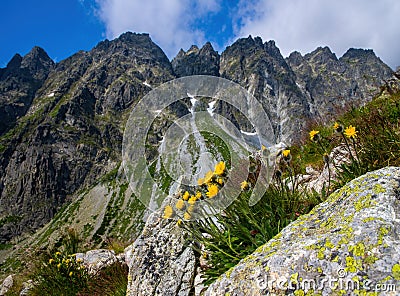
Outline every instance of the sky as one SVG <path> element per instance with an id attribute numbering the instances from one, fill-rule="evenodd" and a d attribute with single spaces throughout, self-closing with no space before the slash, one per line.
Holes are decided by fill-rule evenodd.
<path id="1" fill-rule="evenodd" d="M 0 67 L 5 67 L 16 52 L 24 56 L 34 46 L 41 46 L 54 61 L 58 62 L 81 50 L 89 50 L 106 38 L 110 40 L 127 31 L 149 33 L 153 41 L 161 47 L 171 60 L 182 47 L 186 51 L 193 43 L 201 47 L 206 41 L 210 41 L 215 49 L 221 52 L 238 38 L 250 36 L 259 36 L 265 41 L 274 40 L 285 57 L 296 50 L 304 55 L 320 46 L 328 46 L 339 57 L 343 55 L 349 47 L 373 49 L 376 54 L 393 69 L 400 65 L 400 0 L 394 0 L 163 0 L 6 0 L 0 0 Z"/>

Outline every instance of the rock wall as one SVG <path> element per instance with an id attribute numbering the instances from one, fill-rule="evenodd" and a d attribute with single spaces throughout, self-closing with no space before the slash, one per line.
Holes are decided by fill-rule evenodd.
<path id="1" fill-rule="evenodd" d="M 322 295 L 361 295 L 382 292 L 382 295 L 398 295 L 400 287 L 400 168 L 388 167 L 377 171 L 368 173 L 350 182 L 345 186 L 331 195 L 326 201 L 316 207 L 308 214 L 301 217 L 282 230 L 279 234 L 222 276 L 208 288 L 205 295 L 304 295 L 308 293 Z"/>

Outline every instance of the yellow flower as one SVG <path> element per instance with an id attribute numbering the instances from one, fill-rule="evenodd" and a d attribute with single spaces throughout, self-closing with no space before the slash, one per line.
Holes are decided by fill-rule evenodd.
<path id="1" fill-rule="evenodd" d="M 335 122 L 333 126 L 333 127 L 335 131 L 335 132 L 340 133 L 344 132 L 343 131 L 343 126 L 336 122 Z"/>
<path id="2" fill-rule="evenodd" d="M 282 151 L 282 155 L 285 157 L 288 157 L 290 154 L 290 150 L 287 149 Z"/>
<path id="3" fill-rule="evenodd" d="M 197 191 L 195 197 L 197 198 L 195 199 L 200 199 L 202 197 L 202 193 L 199 191 Z"/>
<path id="4" fill-rule="evenodd" d="M 224 174 L 226 167 L 225 168 L 225 163 L 222 161 L 220 161 L 220 162 L 216 164 L 214 172 L 215 174 L 220 176 Z"/>
<path id="5" fill-rule="evenodd" d="M 61 255 L 61 252 L 56 252 L 55 255 L 57 256 Z"/>
<path id="6" fill-rule="evenodd" d="M 73 274 L 72 270 L 69 274 L 69 275 L 71 278 Z"/>
<path id="7" fill-rule="evenodd" d="M 319 131 L 313 130 L 309 132 L 310 139 L 313 140 L 313 141 L 319 139 L 315 136 L 319 133 Z"/>
<path id="8" fill-rule="evenodd" d="M 176 204 L 176 208 L 180 210 L 183 210 L 185 207 L 185 202 L 181 199 L 179 199 Z"/>
<path id="9" fill-rule="evenodd" d="M 184 215 L 184 219 L 186 220 L 190 220 L 191 218 L 191 214 L 187 212 L 185 212 Z"/>
<path id="10" fill-rule="evenodd" d="M 346 137 L 351 138 L 355 138 L 357 133 L 359 132 L 355 130 L 357 129 L 351 125 L 345 129 L 344 134 Z"/>
<path id="11" fill-rule="evenodd" d="M 340 127 L 339 123 L 335 122 L 333 126 L 333 127 L 335 130 Z"/>
<path id="12" fill-rule="evenodd" d="M 167 205 L 164 210 L 164 214 L 163 218 L 166 219 L 167 219 L 171 218 L 174 214 L 173 208 L 171 206 Z"/>
<path id="13" fill-rule="evenodd" d="M 51 258 L 50 260 L 49 258 L 49 264 L 52 264 L 54 261 L 55 260 Z"/>
<path id="14" fill-rule="evenodd" d="M 197 199 L 195 196 L 193 196 L 189 198 L 188 203 L 191 205 L 195 204 Z"/>
<path id="15" fill-rule="evenodd" d="M 249 186 L 248 182 L 246 180 L 242 182 L 241 185 L 241 189 L 244 190 L 248 188 Z"/>
<path id="16" fill-rule="evenodd" d="M 262 151 L 266 150 L 266 146 L 262 145 L 261 148 Z"/>
<path id="17" fill-rule="evenodd" d="M 210 198 L 211 198 L 217 195 L 218 193 L 218 186 L 214 184 L 212 184 L 208 186 L 208 192 L 205 194 Z"/>
<path id="18" fill-rule="evenodd" d="M 61 263 L 59 263 L 58 265 L 57 263 L 57 268 L 60 269 L 61 267 Z"/>
<path id="19" fill-rule="evenodd" d="M 188 200 L 190 195 L 188 191 L 187 191 L 183 194 L 183 198 L 182 196 L 183 200 L 186 200 L 184 201 Z"/>
<path id="20" fill-rule="evenodd" d="M 224 182 L 222 178 L 218 178 L 217 181 L 221 186 L 222 184 L 223 186 Z"/>
<path id="21" fill-rule="evenodd" d="M 207 183 L 211 182 L 212 178 L 214 174 L 212 171 L 208 171 L 206 174 L 204 180 L 205 178 L 205 183 Z"/>
<path id="22" fill-rule="evenodd" d="M 199 178 L 197 182 L 198 185 L 200 186 L 204 184 L 205 183 L 205 179 L 203 178 Z"/>
<path id="23" fill-rule="evenodd" d="M 176 223 L 176 224 L 179 228 L 182 224 L 182 220 L 180 219 L 178 219 Z"/>
<path id="24" fill-rule="evenodd" d="M 83 259 L 82 258 L 78 258 L 77 261 L 77 263 L 79 263 L 83 262 Z"/>

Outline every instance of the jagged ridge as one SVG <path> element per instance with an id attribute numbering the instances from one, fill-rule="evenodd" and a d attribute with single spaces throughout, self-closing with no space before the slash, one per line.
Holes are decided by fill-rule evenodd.
<path id="1" fill-rule="evenodd" d="M 339 59 L 327 48 L 319 48 L 304 57 L 295 52 L 285 59 L 273 41 L 263 42 L 260 37 L 240 39 L 230 46 L 220 56 L 208 42 L 200 49 L 194 46 L 187 52 L 182 51 L 170 62 L 161 49 L 145 34 L 126 33 L 114 40 L 101 42 L 89 52 L 79 52 L 55 65 L 42 50 L 36 47 L 25 57 L 15 56 L 5 68 L 0 70 L 1 82 L 0 112 L 5 112 L 0 141 L 0 194 L 1 242 L 5 242 L 25 232 L 31 232 L 47 223 L 67 200 L 75 200 L 80 190 L 93 186 L 104 174 L 119 165 L 122 136 L 125 120 L 135 102 L 154 87 L 172 79 L 186 75 L 203 74 L 219 76 L 238 82 L 258 98 L 271 118 L 278 140 L 290 142 L 298 139 L 308 120 L 329 115 L 344 105 L 359 104 L 369 100 L 384 80 L 392 76 L 392 71 L 370 51 L 352 49 Z M 240 116 L 232 111 L 229 106 L 219 102 L 215 110 L 240 125 Z M 22 100 L 24 107 L 17 107 Z M 106 201 L 109 197 L 98 197 Z M 22 94 L 16 95 L 16 89 Z M 26 76 L 30 82 L 26 84 Z"/>

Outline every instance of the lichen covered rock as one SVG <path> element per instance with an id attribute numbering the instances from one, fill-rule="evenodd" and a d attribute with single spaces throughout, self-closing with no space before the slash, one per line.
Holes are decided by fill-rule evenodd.
<path id="1" fill-rule="evenodd" d="M 5 278 L 3 282 L 0 286 L 0 296 L 5 295 L 13 285 L 14 283 L 13 275 L 9 275 L 9 276 Z"/>
<path id="2" fill-rule="evenodd" d="M 159 213 L 153 213 L 149 217 L 141 236 L 136 240 L 132 246 L 127 248 L 125 254 L 129 268 L 127 296 L 154 295 L 173 296 L 177 295 L 182 296 L 188 295 L 193 286 L 196 268 L 196 259 L 193 250 L 189 247 L 185 246 L 185 240 L 186 234 L 183 229 L 177 226 L 175 220 L 165 220 L 161 218 Z"/>
<path id="3" fill-rule="evenodd" d="M 98 249 L 95 250 L 91 250 L 85 253 L 77 253 L 76 256 L 77 260 L 81 259 L 84 265 L 91 274 L 95 274 L 102 269 L 113 264 L 117 262 L 121 262 L 123 260 L 119 260 L 119 256 L 116 256 L 114 250 Z"/>
<path id="4" fill-rule="evenodd" d="M 326 201 L 288 226 L 275 237 L 222 276 L 208 288 L 205 295 L 282 295 L 286 294 L 299 295 L 350 295 L 371 295 L 366 292 L 381 292 L 385 295 L 396 295 L 400 289 L 400 168 L 388 167 L 377 171 L 368 173 L 350 182 L 345 186 L 331 195 Z"/>

